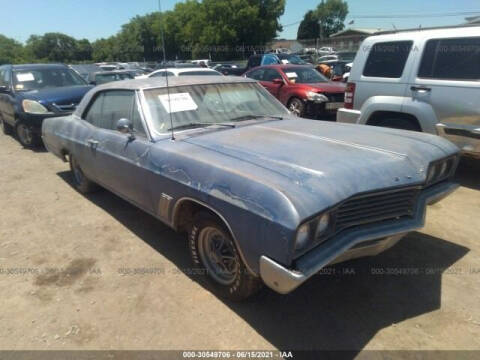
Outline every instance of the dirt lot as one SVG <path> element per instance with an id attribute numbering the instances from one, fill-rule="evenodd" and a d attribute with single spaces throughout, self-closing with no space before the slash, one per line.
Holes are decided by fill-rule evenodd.
<path id="1" fill-rule="evenodd" d="M 107 191 L 101 191 L 85 198 L 71 187 L 67 165 L 46 152 L 24 150 L 12 137 L 0 136 L 0 303 L 0 349 L 283 349 L 480 349 L 480 167 L 475 161 L 462 164 L 458 177 L 463 186 L 449 198 L 430 208 L 426 227 L 420 232 L 412 233 L 393 248 L 378 257 L 358 260 L 336 266 L 315 277 L 292 294 L 284 297 L 266 289 L 254 300 L 240 304 L 225 302 L 213 295 L 196 280 L 184 272 L 190 265 L 185 239 L 144 213 Z"/>

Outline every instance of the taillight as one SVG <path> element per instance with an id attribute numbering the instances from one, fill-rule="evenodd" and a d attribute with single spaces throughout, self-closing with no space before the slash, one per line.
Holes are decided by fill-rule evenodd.
<path id="1" fill-rule="evenodd" d="M 350 82 L 346 84 L 345 92 L 344 105 L 344 107 L 347 109 L 353 109 L 354 101 L 354 97 L 356 85 L 353 83 Z"/>

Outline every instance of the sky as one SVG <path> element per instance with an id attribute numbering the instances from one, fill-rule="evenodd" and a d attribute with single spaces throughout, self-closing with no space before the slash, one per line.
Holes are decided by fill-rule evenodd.
<path id="1" fill-rule="evenodd" d="M 118 32 L 123 24 L 136 15 L 142 15 L 158 10 L 158 0 L 44 0 L 37 2 L 30 0 L 2 0 L 2 21 L 0 21 L 0 33 L 24 43 L 32 33 L 40 35 L 46 32 L 62 32 L 78 39 L 86 38 L 92 41 L 96 39 L 109 36 Z M 477 11 L 480 16 L 480 0 L 403 0 L 399 1 L 385 0 L 347 0 L 349 7 L 349 14 L 345 22 L 355 21 L 350 27 L 360 27 L 390 29 L 394 27 L 398 29 L 402 28 L 423 27 L 463 23 L 466 15 L 423 17 L 428 14 L 441 15 L 448 13 L 470 12 Z M 290 26 L 285 26 L 279 37 L 290 39 L 296 38 L 298 25 L 306 11 L 315 8 L 321 0 L 287 0 L 285 13 L 279 21 L 284 25 L 295 24 Z M 171 10 L 179 0 L 162 0 L 163 10 Z M 381 18 L 367 19 L 363 16 L 379 16 L 386 16 L 407 15 L 402 18 Z"/>

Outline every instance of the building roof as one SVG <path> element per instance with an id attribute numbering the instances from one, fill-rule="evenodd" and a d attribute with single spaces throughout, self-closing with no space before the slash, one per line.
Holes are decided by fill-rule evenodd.
<path id="1" fill-rule="evenodd" d="M 383 30 L 380 28 L 347 28 L 331 35 L 330 34 L 330 38 L 335 37 L 345 36 L 354 35 L 370 35 Z"/>

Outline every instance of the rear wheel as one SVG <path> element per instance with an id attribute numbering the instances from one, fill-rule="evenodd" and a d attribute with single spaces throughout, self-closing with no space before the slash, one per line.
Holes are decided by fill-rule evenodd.
<path id="1" fill-rule="evenodd" d="M 98 185 L 88 179 L 84 174 L 81 168 L 79 163 L 76 161 L 75 157 L 70 155 L 69 158 L 70 162 L 70 166 L 72 177 L 73 183 L 76 189 L 81 193 L 86 194 L 94 191 L 98 189 Z"/>
<path id="2" fill-rule="evenodd" d="M 376 126 L 392 128 L 396 129 L 400 129 L 420 132 L 422 130 L 421 129 L 417 122 L 409 119 L 401 118 L 384 118 L 386 119 L 381 119 L 376 122 L 375 124 Z"/>
<path id="3" fill-rule="evenodd" d="M 195 265 L 200 268 L 201 272 L 206 275 L 212 286 L 214 292 L 223 297 L 231 300 L 238 301 L 244 300 L 259 291 L 262 287 L 262 283 L 258 278 L 251 275 L 242 260 L 234 242 L 229 232 L 221 222 L 215 217 L 207 212 L 200 212 L 195 216 L 193 225 L 189 235 L 189 247 L 192 259 Z"/>
<path id="4" fill-rule="evenodd" d="M 39 145 L 40 141 L 38 135 L 34 132 L 33 128 L 22 121 L 18 121 L 15 126 L 15 131 L 17 138 L 22 145 L 27 148 L 33 148 Z"/>
<path id="5" fill-rule="evenodd" d="M 299 117 L 303 117 L 305 113 L 305 104 L 301 100 L 297 98 L 294 98 L 289 101 L 288 108 L 292 114 Z"/>

